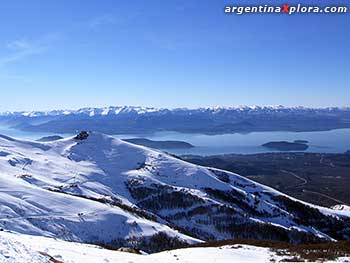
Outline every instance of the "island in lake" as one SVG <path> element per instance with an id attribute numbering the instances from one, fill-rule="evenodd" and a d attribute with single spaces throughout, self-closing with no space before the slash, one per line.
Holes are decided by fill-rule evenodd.
<path id="1" fill-rule="evenodd" d="M 39 139 L 36 141 L 43 142 L 47 142 L 59 140 L 64 138 L 58 135 L 53 135 L 51 136 L 46 136 Z"/>
<path id="2" fill-rule="evenodd" d="M 295 143 L 308 144 L 309 142 L 310 141 L 304 140 L 294 140 L 294 144 Z"/>
<path id="3" fill-rule="evenodd" d="M 124 139 L 124 141 L 129 142 L 135 144 L 144 146 L 159 149 L 184 149 L 191 148 L 195 147 L 191 144 L 183 141 L 170 141 L 172 140 L 160 141 L 151 140 L 144 138 L 132 138 L 130 139 Z"/>
<path id="4" fill-rule="evenodd" d="M 262 146 L 267 148 L 282 151 L 304 151 L 307 149 L 308 149 L 307 141 L 297 140 L 293 142 L 283 141 L 274 141 L 263 144 Z"/>

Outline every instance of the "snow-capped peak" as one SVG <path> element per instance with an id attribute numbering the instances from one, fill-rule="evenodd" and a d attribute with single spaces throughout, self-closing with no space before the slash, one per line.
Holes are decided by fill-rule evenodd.
<path id="1" fill-rule="evenodd" d="M 36 117 L 52 116 L 69 115 L 84 115 L 92 117 L 96 116 L 100 116 L 124 114 L 132 113 L 140 115 L 148 114 L 150 113 L 154 114 L 166 112 L 186 112 L 190 113 L 197 112 L 209 112 L 214 113 L 225 111 L 237 112 L 248 111 L 252 111 L 256 112 L 263 111 L 310 111 L 350 111 L 350 107 L 338 107 L 316 108 L 309 108 L 301 106 L 291 107 L 287 107 L 280 105 L 260 106 L 254 105 L 250 106 L 244 105 L 238 106 L 218 106 L 202 108 L 193 109 L 187 108 L 178 108 L 170 109 L 150 107 L 132 106 L 113 106 L 98 108 L 82 108 L 75 110 L 62 110 L 40 111 L 19 111 L 11 112 L 9 111 L 0 113 L 0 116 L 21 116 L 33 118 Z"/>

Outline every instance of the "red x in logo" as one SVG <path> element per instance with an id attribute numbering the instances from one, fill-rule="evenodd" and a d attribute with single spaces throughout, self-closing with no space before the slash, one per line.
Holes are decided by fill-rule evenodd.
<path id="1" fill-rule="evenodd" d="M 287 4 L 285 4 L 284 3 L 282 12 L 287 13 L 289 12 L 289 7 L 291 7 Z"/>

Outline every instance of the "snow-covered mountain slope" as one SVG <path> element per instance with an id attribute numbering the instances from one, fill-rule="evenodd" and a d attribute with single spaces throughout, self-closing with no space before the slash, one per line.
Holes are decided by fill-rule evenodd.
<path id="1" fill-rule="evenodd" d="M 72 139 L 64 140 L 52 145 L 17 141 L 7 137 L 0 136 L 0 227 L 18 232 L 39 235 L 52 236 L 69 240 L 89 242 L 115 242 L 119 239 L 131 239 L 143 237 L 149 237 L 160 232 L 164 232 L 173 237 L 177 237 L 191 243 L 197 241 L 183 235 L 161 223 L 146 219 L 154 217 L 132 208 L 128 200 L 111 191 L 115 190 L 108 186 L 109 182 L 117 186 L 118 181 L 113 182 L 113 177 L 105 174 L 102 169 L 87 161 L 78 162 L 70 160 L 65 155 L 75 143 Z"/>
<path id="2" fill-rule="evenodd" d="M 140 255 L 103 249 L 95 246 L 55 240 L 50 238 L 4 233 L 0 233 L 0 262 L 23 263 L 37 263 L 42 262 L 49 263 L 53 258 L 59 262 L 72 263 L 90 262 L 95 263 L 116 262 L 123 263 L 136 262 L 140 263 L 187 262 L 228 262 L 242 262 L 246 263 L 253 262 L 267 262 L 271 258 L 278 258 L 278 256 L 274 256 L 268 249 L 264 248 L 247 247 L 235 249 L 229 247 L 217 248 L 204 248 L 186 249 L 170 251 L 149 255 Z"/>
<path id="3" fill-rule="evenodd" d="M 58 262 L 72 263 L 89 262 L 97 263 L 100 262 L 118 262 L 122 263 L 137 262 L 143 263 L 184 262 L 190 263 L 191 262 L 242 262 L 246 263 L 267 262 L 271 259 L 280 259 L 280 257 L 271 252 L 266 248 L 260 248 L 249 246 L 234 248 L 228 246 L 217 248 L 194 248 L 175 250 L 149 255 L 141 255 L 108 250 L 95 246 L 57 240 L 50 238 L 23 235 L 0 232 L 0 262 L 23 263 L 37 263 L 42 262 L 49 263 L 54 259 Z"/>
<path id="4" fill-rule="evenodd" d="M 296 200 L 269 188 L 235 174 L 220 170 L 193 165 L 161 152 L 135 145 L 99 133 L 91 133 L 86 139 L 80 140 L 72 137 L 51 142 L 42 143 L 18 140 L 0 135 L 0 228 L 21 233 L 47 236 L 76 241 L 111 243 L 117 246 L 130 245 L 147 247 L 144 240 L 159 244 L 165 240 L 172 244 L 181 242 L 194 243 L 200 240 L 240 238 L 251 238 L 281 240 L 293 242 L 302 242 L 321 239 L 348 239 L 350 228 L 349 212 L 316 207 Z M 149 247 L 149 251 L 154 251 L 154 247 Z M 167 238 L 158 233 L 165 233 Z"/>
<path id="5" fill-rule="evenodd" d="M 162 263 L 166 262 L 187 263 L 210 263 L 214 262 L 221 263 L 249 263 L 282 262 L 291 261 L 295 257 L 286 252 L 280 253 L 273 251 L 266 247 L 259 247 L 244 245 L 233 245 L 218 247 L 192 248 L 181 249 L 166 251 L 159 253 L 142 255 L 103 249 L 97 246 L 58 240 L 51 238 L 4 232 L 0 232 L 0 262 L 13 263 L 48 263 L 52 262 L 77 263 L 85 262 L 98 263 L 114 262 L 123 263 Z M 340 257 L 333 261 L 321 261 L 324 262 L 349 262 L 349 257 Z M 297 260 L 299 262 L 304 260 Z"/>

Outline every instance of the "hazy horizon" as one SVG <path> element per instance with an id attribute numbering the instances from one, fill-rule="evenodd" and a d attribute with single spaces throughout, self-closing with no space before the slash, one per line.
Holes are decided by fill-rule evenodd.
<path id="1" fill-rule="evenodd" d="M 54 110 L 61 111 L 68 110 L 73 111 L 83 109 L 99 109 L 113 107 L 132 107 L 136 108 L 139 107 L 143 108 L 166 109 L 170 110 L 181 109 L 186 109 L 190 110 L 201 109 L 226 108 L 238 108 L 245 107 L 252 108 L 257 107 L 261 108 L 268 107 L 274 108 L 281 107 L 288 109 L 289 108 L 294 108 L 317 109 L 326 109 L 331 108 L 350 109 L 350 105 L 346 106 L 334 106 L 314 107 L 310 107 L 301 105 L 289 106 L 278 104 L 280 105 L 219 105 L 192 107 L 185 106 L 175 107 L 162 107 L 135 105 L 120 105 L 94 106 L 96 105 L 90 106 L 75 107 L 67 108 L 50 108 L 42 109 L 38 108 L 28 109 L 10 110 L 6 110 L 0 111 L 0 113 L 11 112 L 26 112 L 35 111 L 39 112 L 52 111 L 56 111 Z"/>

